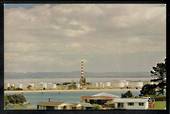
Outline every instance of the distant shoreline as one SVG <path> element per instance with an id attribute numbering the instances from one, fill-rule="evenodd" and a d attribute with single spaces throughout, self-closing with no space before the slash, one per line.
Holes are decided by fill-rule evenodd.
<path id="1" fill-rule="evenodd" d="M 83 89 L 81 90 L 23 90 L 19 91 L 21 90 L 9 91 L 5 91 L 3 92 L 8 94 L 9 93 L 33 93 L 48 92 L 57 92 L 55 93 L 60 92 L 94 92 L 92 91 L 96 92 L 94 91 L 99 92 L 106 91 L 104 92 L 113 91 L 129 91 L 127 90 L 134 91 L 140 91 L 140 89 Z"/>

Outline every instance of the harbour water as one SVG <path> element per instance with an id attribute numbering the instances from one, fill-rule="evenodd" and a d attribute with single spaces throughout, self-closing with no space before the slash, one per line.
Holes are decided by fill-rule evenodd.
<path id="1" fill-rule="evenodd" d="M 62 101 L 72 103 L 79 103 L 80 101 L 80 96 L 93 95 L 99 93 L 99 91 L 73 91 L 75 92 L 30 92 L 26 93 L 26 92 L 22 94 L 26 97 L 27 101 L 31 104 L 31 108 L 30 106 L 26 108 L 36 109 L 36 106 L 38 102 L 44 101 L 48 101 L 49 97 L 51 100 L 52 101 Z M 121 93 L 124 93 L 129 90 L 110 90 L 108 91 L 100 91 L 101 92 L 106 92 L 114 95 L 121 96 Z M 134 90 L 130 91 L 136 96 L 139 95 L 140 91 Z"/>

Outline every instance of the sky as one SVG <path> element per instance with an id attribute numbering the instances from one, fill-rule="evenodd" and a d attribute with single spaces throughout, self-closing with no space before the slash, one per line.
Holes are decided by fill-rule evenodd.
<path id="1" fill-rule="evenodd" d="M 6 4 L 5 7 L 4 21 L 5 55 L 5 72 L 63 72 L 80 71 L 80 61 L 82 58 L 85 62 L 85 71 L 94 72 L 148 72 L 159 62 L 163 62 L 166 56 L 166 5 L 162 4 L 51 4 L 28 4 Z"/>

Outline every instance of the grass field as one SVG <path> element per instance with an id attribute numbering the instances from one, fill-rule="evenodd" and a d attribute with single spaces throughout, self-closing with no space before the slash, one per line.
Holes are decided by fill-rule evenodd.
<path id="1" fill-rule="evenodd" d="M 154 109 L 161 110 L 165 110 L 166 106 L 166 101 L 157 101 L 156 100 Z"/>

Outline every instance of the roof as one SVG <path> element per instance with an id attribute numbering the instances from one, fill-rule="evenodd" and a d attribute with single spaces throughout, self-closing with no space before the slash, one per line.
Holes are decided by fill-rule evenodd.
<path id="1" fill-rule="evenodd" d="M 114 97 L 102 96 L 81 96 L 81 99 L 87 99 L 100 100 L 112 100 L 113 98 Z"/>
<path id="2" fill-rule="evenodd" d="M 111 94 L 103 92 L 101 93 L 99 93 L 91 96 L 103 96 L 110 97 L 114 97 L 118 98 L 120 96 L 118 96 Z"/>
<path id="3" fill-rule="evenodd" d="M 43 106 L 57 106 L 65 102 L 57 102 L 51 101 L 49 102 L 40 102 L 36 105 Z"/>
<path id="4" fill-rule="evenodd" d="M 82 106 L 87 107 L 94 107 L 89 103 L 80 103 L 76 106 L 78 107 Z"/>
<path id="5" fill-rule="evenodd" d="M 58 105 L 62 106 L 74 106 L 78 104 L 75 103 L 62 103 Z"/>
<path id="6" fill-rule="evenodd" d="M 103 96 L 95 96 L 97 97 L 92 97 L 87 99 L 96 100 L 110 100 L 111 99 L 112 101 L 113 97 Z"/>
<path id="7" fill-rule="evenodd" d="M 113 102 L 148 102 L 148 99 L 140 98 L 116 98 L 116 100 L 115 98 Z"/>

